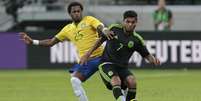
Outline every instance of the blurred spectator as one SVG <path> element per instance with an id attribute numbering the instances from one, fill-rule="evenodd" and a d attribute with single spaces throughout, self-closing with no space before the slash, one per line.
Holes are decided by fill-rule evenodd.
<path id="1" fill-rule="evenodd" d="M 18 16 L 17 12 L 19 8 L 23 7 L 23 2 L 27 1 L 25 0 L 8 0 L 6 4 L 5 5 L 6 9 L 6 13 L 11 15 L 13 18 L 15 23 L 19 22 L 18 21 L 17 18 L 18 20 Z"/>
<path id="2" fill-rule="evenodd" d="M 170 10 L 166 9 L 165 4 L 166 6 L 165 0 L 158 0 L 158 7 L 153 14 L 154 24 L 155 30 L 161 31 L 165 31 L 166 29 L 166 31 L 171 29 L 173 22 L 172 17 L 173 19 L 172 12 Z"/>

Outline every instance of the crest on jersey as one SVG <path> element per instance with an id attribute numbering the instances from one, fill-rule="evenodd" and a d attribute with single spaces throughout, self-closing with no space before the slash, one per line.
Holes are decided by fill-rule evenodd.
<path id="1" fill-rule="evenodd" d="M 86 24 L 85 23 L 81 23 L 80 28 L 82 28 L 86 27 Z"/>
<path id="2" fill-rule="evenodd" d="M 129 41 L 128 43 L 128 47 L 131 48 L 134 46 L 134 42 L 133 41 Z"/>

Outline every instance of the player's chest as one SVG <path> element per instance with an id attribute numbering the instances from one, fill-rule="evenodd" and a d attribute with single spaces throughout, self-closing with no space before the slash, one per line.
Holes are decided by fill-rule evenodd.
<path id="1" fill-rule="evenodd" d="M 118 50 L 133 50 L 134 48 L 134 46 L 136 42 L 135 43 L 135 38 L 131 36 L 127 37 L 129 36 L 120 35 L 116 35 L 115 38 L 116 38 L 113 43 L 114 45 L 113 46 L 116 50 L 120 51 Z"/>
<path id="2" fill-rule="evenodd" d="M 72 28 L 70 33 L 70 37 L 72 40 L 77 41 L 81 40 L 85 37 L 89 35 L 91 30 L 93 30 L 91 25 L 87 23 L 83 23 L 85 22 L 81 23 L 80 23 L 77 25 L 72 26 Z"/>

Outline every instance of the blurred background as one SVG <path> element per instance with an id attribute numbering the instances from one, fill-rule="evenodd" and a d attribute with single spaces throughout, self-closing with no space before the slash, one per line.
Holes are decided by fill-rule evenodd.
<path id="1" fill-rule="evenodd" d="M 138 24 L 136 30 L 145 40 L 147 47 L 151 53 L 161 60 L 161 66 L 154 67 L 143 60 L 136 52 L 130 60 L 130 67 L 137 69 L 137 74 L 141 85 L 139 97 L 142 101 L 200 101 L 201 99 L 199 95 L 201 92 L 200 82 L 201 72 L 199 69 L 201 69 L 201 0 L 120 0 L 75 0 L 81 2 L 84 6 L 84 15 L 90 15 L 99 19 L 108 26 L 113 23 L 121 23 L 123 12 L 127 10 L 135 10 L 138 14 Z M 30 101 L 31 96 L 34 100 L 32 101 L 76 101 L 72 93 L 70 84 L 64 84 L 67 82 L 62 79 L 70 78 L 69 74 L 66 75 L 62 70 L 67 70 L 76 62 L 77 58 L 76 49 L 71 43 L 67 42 L 60 43 L 50 48 L 34 46 L 27 46 L 21 41 L 18 35 L 19 32 L 26 32 L 35 39 L 53 38 L 66 24 L 71 23 L 71 19 L 67 12 L 67 5 L 74 0 L 0 0 L 0 100 L 5 101 Z M 91 91 L 94 91 L 96 95 L 89 95 L 89 98 L 95 101 L 102 101 L 106 99 L 101 97 L 100 89 L 106 91 L 102 91 L 111 101 L 113 96 L 107 96 L 108 93 L 104 87 L 96 90 L 92 90 L 91 86 L 98 76 L 95 78 L 90 81 L 84 86 Z M 28 91 L 33 91 L 35 94 L 26 95 Z M 177 83 L 169 86 L 165 85 L 170 82 Z M 154 84 L 148 85 L 151 82 L 158 82 Z M 54 97 L 51 99 L 47 99 L 47 96 Z M 40 90 L 34 89 L 32 87 L 40 88 Z M 101 88 L 103 85 L 99 79 Z M 40 91 L 46 92 L 40 95 Z M 48 71 L 52 69 L 56 71 Z M 97 95 L 97 99 L 93 98 Z M 73 96 L 66 98 L 66 96 Z M 174 80 L 169 78 L 175 78 Z M 63 93 L 57 93 L 61 91 Z M 158 98 L 160 96 L 163 98 Z"/>
<path id="2" fill-rule="evenodd" d="M 64 25 L 70 21 L 70 18 L 66 11 L 66 8 L 69 2 L 74 0 L 0 0 L 0 31 L 9 31 L 18 30 L 22 29 L 27 31 L 30 30 L 34 30 L 38 31 L 43 30 L 58 30 L 64 23 Z M 101 19 L 105 24 L 109 24 L 119 22 L 122 20 L 122 13 L 128 9 L 132 9 L 138 12 L 139 16 L 139 21 L 138 30 L 145 31 L 152 31 L 154 30 L 152 13 L 158 8 L 158 0 L 100 0 L 76 0 L 82 2 L 85 7 L 85 15 L 92 15 L 96 17 Z M 166 0 L 166 5 L 168 9 L 172 11 L 174 19 L 174 23 L 172 27 L 172 31 L 187 31 L 191 30 L 195 31 L 199 31 L 201 27 L 200 19 L 201 17 L 201 0 Z"/>

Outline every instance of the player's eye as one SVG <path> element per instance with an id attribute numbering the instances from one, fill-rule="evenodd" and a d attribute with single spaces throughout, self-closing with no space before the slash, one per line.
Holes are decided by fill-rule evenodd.
<path id="1" fill-rule="evenodd" d="M 137 22 L 133 21 L 130 23 L 134 24 Z"/>
<path id="2" fill-rule="evenodd" d="M 126 23 L 130 23 L 130 21 L 128 20 L 126 20 Z"/>
<path id="3" fill-rule="evenodd" d="M 74 11 L 72 12 L 74 13 L 80 13 L 80 10 L 76 10 Z"/>

